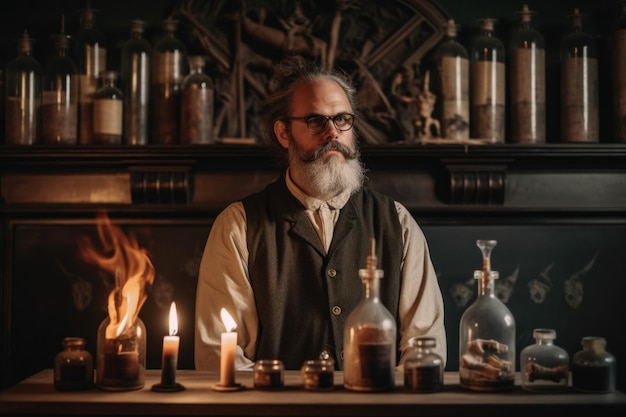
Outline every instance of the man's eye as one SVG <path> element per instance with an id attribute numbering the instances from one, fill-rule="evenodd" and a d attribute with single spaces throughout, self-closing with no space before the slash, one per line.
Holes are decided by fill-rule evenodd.
<path id="1" fill-rule="evenodd" d="M 325 124 L 326 120 L 325 118 L 320 116 L 315 116 L 317 117 L 312 117 L 309 119 L 309 123 L 312 125 L 321 125 Z"/>

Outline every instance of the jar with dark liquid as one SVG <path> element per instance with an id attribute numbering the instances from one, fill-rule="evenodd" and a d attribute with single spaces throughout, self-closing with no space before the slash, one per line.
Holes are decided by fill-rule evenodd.
<path id="1" fill-rule="evenodd" d="M 257 361 L 254 367 L 254 374 L 253 378 L 254 388 L 259 389 L 271 390 L 274 389 L 282 389 L 284 386 L 284 366 L 281 360 L 272 360 L 266 359 Z"/>
<path id="2" fill-rule="evenodd" d="M 584 392 L 604 393 L 614 391 L 616 384 L 616 363 L 614 355 L 606 350 L 606 340 L 602 337 L 594 337 L 590 336 L 582 338 L 582 343 L 583 349 L 575 353 L 572 358 L 571 370 L 572 372 L 572 385 L 576 390 Z"/>
<path id="3" fill-rule="evenodd" d="M 65 337 L 62 342 L 63 350 L 56 355 L 54 362 L 54 388 L 60 391 L 73 391 L 90 389 L 94 387 L 94 369 L 92 356 L 85 348 L 86 342 L 84 338 L 76 337 Z"/>
<path id="4" fill-rule="evenodd" d="M 319 359 L 317 360 L 308 360 L 304 362 L 301 368 L 301 373 L 304 389 L 309 390 L 332 390 L 334 387 L 334 361 L 331 359 Z"/>
<path id="5" fill-rule="evenodd" d="M 443 386 L 444 367 L 442 358 L 432 350 L 436 347 L 436 339 L 429 337 L 417 337 L 411 339 L 410 343 L 413 350 L 406 358 L 404 366 L 404 383 L 405 389 L 414 392 L 436 392 L 441 390 Z"/>

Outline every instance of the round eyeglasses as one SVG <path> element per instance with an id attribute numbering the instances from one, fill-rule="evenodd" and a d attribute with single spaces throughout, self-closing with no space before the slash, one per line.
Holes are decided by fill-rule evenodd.
<path id="1" fill-rule="evenodd" d="M 327 116 L 316 114 L 314 114 L 302 117 L 286 117 L 285 120 L 298 120 L 306 122 L 308 128 L 311 133 L 316 134 L 322 133 L 327 129 L 329 121 L 332 121 L 335 128 L 339 131 L 349 131 L 353 126 L 356 115 L 351 113 L 340 113 L 333 116 Z"/>

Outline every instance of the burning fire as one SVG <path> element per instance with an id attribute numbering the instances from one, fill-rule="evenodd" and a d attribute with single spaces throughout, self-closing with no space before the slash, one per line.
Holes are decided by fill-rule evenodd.
<path id="1" fill-rule="evenodd" d="M 108 306 L 109 324 L 106 330 L 106 339 L 115 339 L 134 323 L 140 310 L 147 298 L 147 293 L 154 281 L 155 275 L 155 270 L 146 250 L 140 247 L 136 238 L 133 234 L 127 236 L 120 227 L 113 225 L 105 212 L 100 212 L 97 216 L 97 229 L 100 243 L 96 244 L 88 237 L 83 237 L 79 243 L 79 255 L 83 260 L 96 266 L 108 273 L 114 278 L 114 288 L 108 296 Z"/>

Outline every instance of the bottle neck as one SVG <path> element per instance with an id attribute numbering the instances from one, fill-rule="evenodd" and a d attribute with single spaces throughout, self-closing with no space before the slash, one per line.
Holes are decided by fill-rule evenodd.
<path id="1" fill-rule="evenodd" d="M 377 302 L 379 301 L 379 278 L 364 278 L 363 281 L 365 292 L 365 298 L 372 301 Z"/>

